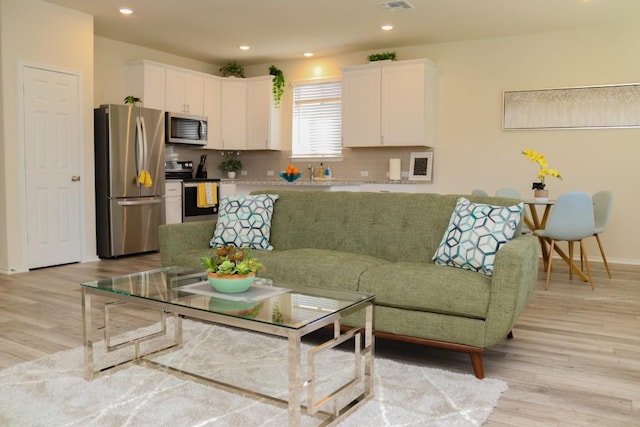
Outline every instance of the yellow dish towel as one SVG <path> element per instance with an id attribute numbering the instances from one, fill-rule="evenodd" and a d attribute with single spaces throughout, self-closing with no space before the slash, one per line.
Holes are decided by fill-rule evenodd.
<path id="1" fill-rule="evenodd" d="M 144 170 L 141 170 L 139 174 L 138 179 L 139 184 L 144 186 L 145 187 L 151 187 L 152 185 L 152 180 L 150 175 L 149 172 L 143 169 Z"/>
<path id="2" fill-rule="evenodd" d="M 217 205 L 217 184 L 213 183 L 198 183 L 197 190 L 197 207 L 202 208 L 211 207 Z"/>

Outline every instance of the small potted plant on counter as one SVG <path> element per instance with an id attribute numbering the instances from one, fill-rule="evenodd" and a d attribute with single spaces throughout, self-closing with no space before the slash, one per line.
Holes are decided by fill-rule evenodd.
<path id="1" fill-rule="evenodd" d="M 230 151 L 225 153 L 220 153 L 226 158 L 220 163 L 219 167 L 221 171 L 226 172 L 228 178 L 235 179 L 237 171 L 241 170 L 242 166 L 242 161 L 236 157 L 241 153 L 237 152 Z"/>

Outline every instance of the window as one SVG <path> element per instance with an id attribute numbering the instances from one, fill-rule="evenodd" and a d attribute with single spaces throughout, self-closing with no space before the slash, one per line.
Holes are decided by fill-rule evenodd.
<path id="1" fill-rule="evenodd" d="M 324 157 L 341 156 L 342 150 L 342 83 L 339 81 L 319 82 L 298 84 L 294 86 L 293 105 L 292 157 Z"/>

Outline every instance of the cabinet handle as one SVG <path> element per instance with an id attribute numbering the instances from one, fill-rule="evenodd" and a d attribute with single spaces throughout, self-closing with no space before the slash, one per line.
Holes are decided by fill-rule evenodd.
<path id="1" fill-rule="evenodd" d="M 73 182 L 76 182 L 80 181 L 80 176 L 75 175 L 71 177 L 71 181 Z"/>

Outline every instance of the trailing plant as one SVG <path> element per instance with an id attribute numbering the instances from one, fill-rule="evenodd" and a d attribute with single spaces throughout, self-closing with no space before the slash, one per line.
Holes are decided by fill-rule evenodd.
<path id="1" fill-rule="evenodd" d="M 232 61 L 223 66 L 219 70 L 224 77 L 232 76 L 237 77 L 244 78 L 244 67 L 235 61 Z"/>
<path id="2" fill-rule="evenodd" d="M 385 60 L 395 60 L 396 58 L 396 52 L 384 52 L 380 53 L 372 54 L 368 56 L 368 60 L 371 62 Z"/>
<path id="3" fill-rule="evenodd" d="M 283 72 L 274 65 L 269 66 L 269 74 L 274 76 L 273 81 L 273 85 L 272 90 L 274 99 L 275 107 L 279 108 L 280 103 L 284 90 L 285 81 L 284 77 Z"/>

